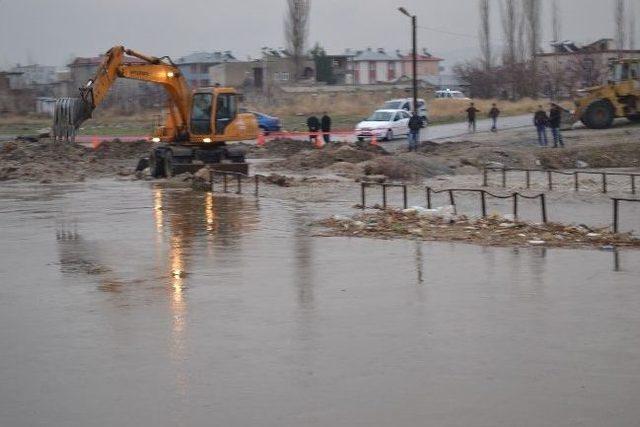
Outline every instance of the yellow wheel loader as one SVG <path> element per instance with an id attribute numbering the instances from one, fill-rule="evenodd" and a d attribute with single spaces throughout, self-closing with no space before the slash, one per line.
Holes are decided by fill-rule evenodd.
<path id="1" fill-rule="evenodd" d="M 54 139 L 72 140 L 81 124 L 91 117 L 93 111 L 104 99 L 118 77 L 156 83 L 163 86 L 168 96 L 168 105 L 165 123 L 154 130 L 153 137 L 154 146 L 147 161 L 153 177 L 167 177 L 184 172 L 197 170 L 204 164 L 212 165 L 214 169 L 244 173 L 249 173 L 244 151 L 231 145 L 235 142 L 254 139 L 258 136 L 258 124 L 253 114 L 240 113 L 238 106 L 241 96 L 232 88 L 221 87 L 203 88 L 192 91 L 178 67 L 167 57 L 159 58 L 145 55 L 117 45 L 107 52 L 94 77 L 87 81 L 76 98 L 62 98 L 57 100 L 52 131 Z M 146 166 L 146 162 L 141 162 L 139 168 Z M 138 58 L 135 62 L 126 58 Z"/>
<path id="2" fill-rule="evenodd" d="M 587 127 L 593 129 L 603 129 L 611 126 L 615 118 L 626 118 L 634 122 L 640 122 L 640 58 L 634 59 L 622 59 L 609 62 L 609 70 L 608 83 L 605 85 L 584 89 L 578 92 L 578 97 L 575 101 L 576 109 L 575 113 L 576 119 L 581 121 Z"/>

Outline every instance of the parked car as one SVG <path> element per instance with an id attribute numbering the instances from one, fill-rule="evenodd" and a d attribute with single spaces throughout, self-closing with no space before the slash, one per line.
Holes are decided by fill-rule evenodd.
<path id="1" fill-rule="evenodd" d="M 406 111 L 410 113 L 413 111 L 413 98 L 402 98 L 398 99 L 394 99 L 386 101 L 382 107 L 384 109 L 401 109 Z M 424 99 L 418 99 L 418 113 L 421 118 L 426 125 L 428 122 L 428 116 L 427 105 Z"/>
<path id="2" fill-rule="evenodd" d="M 366 138 L 376 137 L 387 141 L 392 140 L 395 136 L 408 135 L 409 131 L 408 123 L 410 118 L 409 112 L 403 109 L 382 109 L 376 111 L 367 119 L 357 124 L 355 131 L 358 140 L 362 141 Z"/>
<path id="3" fill-rule="evenodd" d="M 256 118 L 258 122 L 258 126 L 266 135 L 270 132 L 278 132 L 282 129 L 282 125 L 281 120 L 277 117 L 270 116 L 266 114 L 258 112 L 251 112 Z"/>
<path id="4" fill-rule="evenodd" d="M 436 98 L 437 99 L 447 99 L 466 100 L 470 100 L 463 92 L 454 90 L 447 89 L 445 90 L 440 90 L 435 92 Z"/>

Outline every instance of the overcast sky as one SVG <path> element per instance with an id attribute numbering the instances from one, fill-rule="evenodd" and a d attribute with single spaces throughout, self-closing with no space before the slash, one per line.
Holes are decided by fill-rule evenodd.
<path id="1" fill-rule="evenodd" d="M 29 62 L 62 66 L 72 55 L 93 56 L 118 43 L 149 54 L 177 57 L 195 51 L 231 50 L 240 59 L 257 55 L 261 46 L 281 47 L 285 45 L 282 26 L 286 0 L 0 0 L 0 67 Z M 419 25 L 460 34 L 456 35 L 424 29 L 419 30 L 419 45 L 452 62 L 478 54 L 477 28 L 478 20 L 477 0 L 312 0 L 312 8 L 309 39 L 311 44 L 317 41 L 334 54 L 348 48 L 382 47 L 391 50 L 410 46 L 409 20 L 395 9 L 403 5 L 418 16 Z M 613 36 L 613 0 L 558 0 L 561 10 L 563 38 L 584 41 Z M 499 19 L 498 0 L 493 0 L 494 38 L 498 44 L 501 38 Z M 544 3 L 545 45 L 550 38 L 550 0 L 540 0 Z M 636 14 L 640 13 L 640 0 L 627 0 L 635 2 Z"/>

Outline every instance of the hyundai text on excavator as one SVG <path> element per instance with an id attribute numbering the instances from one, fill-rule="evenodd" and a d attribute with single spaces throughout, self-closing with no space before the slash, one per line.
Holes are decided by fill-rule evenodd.
<path id="1" fill-rule="evenodd" d="M 62 98 L 57 100 L 52 131 L 54 139 L 73 140 L 80 125 L 92 116 L 92 112 L 104 99 L 117 78 L 132 79 L 160 84 L 164 87 L 168 96 L 168 105 L 165 123 L 154 130 L 152 139 L 155 144 L 148 159 L 150 174 L 155 177 L 168 177 L 188 171 L 194 171 L 208 164 L 214 169 L 248 174 L 244 150 L 232 146 L 234 142 L 256 139 L 258 132 L 258 124 L 253 114 L 239 113 L 238 106 L 241 96 L 232 88 L 222 87 L 202 88 L 192 91 L 180 70 L 167 56 L 160 58 L 145 55 L 121 46 L 116 46 L 107 51 L 93 78 L 89 79 L 80 90 L 79 98 Z M 142 60 L 135 63 L 127 60 L 128 56 Z"/>

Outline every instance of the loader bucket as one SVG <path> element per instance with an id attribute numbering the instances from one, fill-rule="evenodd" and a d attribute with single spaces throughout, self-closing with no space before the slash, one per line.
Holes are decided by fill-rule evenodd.
<path id="1" fill-rule="evenodd" d="M 82 123 L 91 117 L 93 107 L 82 98 L 71 98 L 67 97 L 57 99 L 54 111 L 54 117 L 52 129 L 52 135 L 55 141 L 65 141 L 74 142 L 77 131 Z"/>

